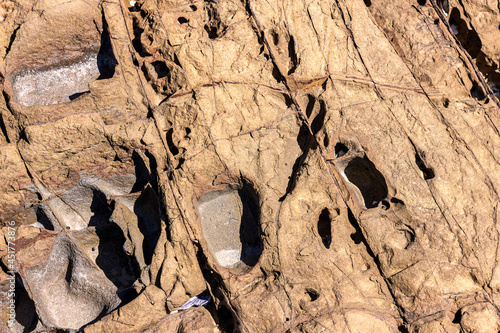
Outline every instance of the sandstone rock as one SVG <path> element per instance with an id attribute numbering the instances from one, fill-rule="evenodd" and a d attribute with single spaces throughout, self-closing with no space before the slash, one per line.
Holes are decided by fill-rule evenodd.
<path id="1" fill-rule="evenodd" d="M 104 332 L 496 332 L 500 329 L 499 202 L 500 53 L 497 4 L 468 1 L 278 1 L 247 0 L 189 1 L 109 1 L 11 0 L 0 3 L 0 218 L 3 227 L 0 239 L 0 291 L 8 293 L 14 280 L 16 320 L 9 322 L 9 310 L 2 298 L 0 327 L 15 332 L 66 330 Z M 190 297 L 208 293 L 213 301 L 206 306 L 177 311 Z M 15 230 L 16 275 L 8 274 L 11 230 Z"/>
<path id="2" fill-rule="evenodd" d="M 111 313 L 100 321 L 87 327 L 84 332 L 100 332 L 104 331 L 129 332 L 141 331 L 146 329 L 161 319 L 165 314 L 165 292 L 151 284 L 132 302 Z"/>

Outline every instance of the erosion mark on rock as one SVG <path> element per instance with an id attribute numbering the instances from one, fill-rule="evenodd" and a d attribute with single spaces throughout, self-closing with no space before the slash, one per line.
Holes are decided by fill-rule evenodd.
<path id="1" fill-rule="evenodd" d="M 278 201 L 283 202 L 287 195 L 291 193 L 295 187 L 298 176 L 300 172 L 300 169 L 312 146 L 314 142 L 307 126 L 304 123 L 301 127 L 297 136 L 297 141 L 302 153 L 295 161 L 292 169 L 292 173 L 289 178 L 289 179 L 285 193 Z"/>
<path id="2" fill-rule="evenodd" d="M 43 208 L 43 204 L 40 205 L 37 205 L 36 209 L 35 207 L 37 222 L 41 224 L 43 228 L 53 231 L 54 227 L 52 223 L 50 218 L 49 218 L 44 210 L 48 210 L 48 207 Z"/>
<path id="3" fill-rule="evenodd" d="M 365 246 L 368 253 L 371 257 L 375 258 L 375 256 L 373 252 L 368 244 L 364 235 L 362 231 L 358 221 L 349 207 L 347 207 L 347 215 L 349 223 L 352 225 L 355 230 L 355 233 L 351 234 L 351 239 L 353 239 L 357 245 L 358 244 L 363 243 Z"/>
<path id="4" fill-rule="evenodd" d="M 144 57 L 152 54 L 146 46 L 151 46 L 153 43 L 153 38 L 151 34 L 149 33 L 142 34 L 145 32 L 145 28 L 143 27 L 141 18 L 143 18 L 143 15 L 133 15 L 132 22 L 134 38 L 132 40 L 132 45 L 139 56 Z M 138 13 L 144 14 L 138 10 L 137 10 Z M 136 62 L 136 67 L 138 64 Z"/>
<path id="5" fill-rule="evenodd" d="M 381 201 L 387 198 L 388 191 L 384 176 L 377 170 L 375 166 L 366 156 L 362 158 L 357 156 L 348 162 L 347 165 L 343 171 L 343 175 L 347 178 L 347 180 L 358 188 L 361 193 L 365 208 L 376 208 Z"/>
<path id="6" fill-rule="evenodd" d="M 305 291 L 309 298 L 310 302 L 313 302 L 317 300 L 320 296 L 319 292 L 318 292 L 314 289 L 310 288 L 306 288 L 306 291 Z"/>
<path id="7" fill-rule="evenodd" d="M 355 228 L 355 232 L 350 235 L 350 238 L 355 242 L 353 243 L 358 244 L 365 243 L 366 242 L 358 223 L 349 207 L 348 209 L 348 220 L 353 227 Z M 365 244 L 370 255 L 373 257 L 373 254 L 371 250 L 368 246 L 369 245 Z"/>
<path id="8" fill-rule="evenodd" d="M 96 263 L 106 276 L 118 289 L 118 296 L 123 300 L 128 300 L 136 295 L 129 295 L 130 288 L 140 275 L 140 271 L 139 264 L 134 256 L 129 255 L 125 252 L 126 246 L 125 247 L 126 239 L 122 229 L 116 223 L 108 222 L 95 227 L 96 234 L 99 238 L 98 253 Z"/>
<path id="9" fill-rule="evenodd" d="M 139 197 L 134 204 L 134 212 L 138 218 L 138 227 L 144 238 L 142 245 L 145 264 L 147 265 L 151 264 L 152 259 L 161 231 L 161 226 L 160 207 L 158 198 L 152 187 L 149 186 L 144 189 Z"/>
<path id="10" fill-rule="evenodd" d="M 222 21 L 218 11 L 216 2 L 210 2 L 204 6 L 207 12 L 208 22 L 204 26 L 205 31 L 207 32 L 210 39 L 216 39 L 221 37 L 225 34 L 227 27 Z"/>
<path id="11" fill-rule="evenodd" d="M 8 55 L 11 49 L 13 43 L 21 26 L 22 25 L 18 25 L 14 30 L 10 38 L 9 43 L 6 49 L 5 54 L 6 55 Z"/>
<path id="12" fill-rule="evenodd" d="M 332 220 L 329 209 L 328 208 L 324 208 L 320 214 L 318 220 L 317 226 L 318 230 L 318 233 L 321 238 L 322 242 L 327 249 L 329 250 L 332 239 Z"/>
<path id="13" fill-rule="evenodd" d="M 1 112 L 0 110 L 0 130 L 4 137 L 6 142 L 9 143 L 11 142 L 11 139 L 9 138 L 9 134 L 7 129 L 6 124 L 4 117 L 4 113 L 3 115 Z"/>
<path id="14" fill-rule="evenodd" d="M 222 332 L 226 333 L 235 332 L 235 322 L 233 312 L 229 310 L 226 306 L 225 306 L 221 304 L 218 306 L 217 313 L 217 317 L 218 321 L 217 322 L 218 326 L 222 329 Z"/>
<path id="15" fill-rule="evenodd" d="M 179 150 L 173 141 L 173 128 L 171 128 L 167 131 L 166 136 L 166 138 L 168 146 L 168 148 L 174 157 L 175 156 L 179 154 Z"/>
<path id="16" fill-rule="evenodd" d="M 295 41 L 293 35 L 289 37 L 288 47 L 288 51 L 290 62 L 288 73 L 288 75 L 289 75 L 293 74 L 296 70 L 299 64 L 299 61 L 297 56 L 296 49 Z"/>
<path id="17" fill-rule="evenodd" d="M 419 169 L 421 170 L 423 178 L 426 180 L 432 179 L 436 176 L 435 175 L 433 168 L 428 167 L 426 163 L 424 162 L 425 156 L 425 152 L 423 152 L 416 147 L 413 141 L 409 140 L 412 145 L 415 152 L 415 162 Z"/>
<path id="18" fill-rule="evenodd" d="M 465 50 L 475 62 L 478 69 L 482 74 L 495 95 L 498 96 L 500 92 L 500 73 L 497 72 L 498 67 L 495 63 L 495 61 L 488 60 L 486 55 L 482 50 L 483 45 L 481 40 L 475 29 L 462 18 L 459 9 L 455 7 L 450 11 L 449 22 L 450 29 Z M 479 100 L 484 100 L 487 94 L 478 82 L 473 82 L 473 86 L 471 89 L 471 96 Z"/>
<path id="19" fill-rule="evenodd" d="M 323 127 L 327 111 L 326 108 L 325 102 L 321 100 L 319 100 L 319 109 L 318 113 L 313 120 L 311 124 L 311 129 L 313 133 L 313 135 L 316 135 Z"/>
<path id="20" fill-rule="evenodd" d="M 443 12 L 446 16 L 449 15 L 449 4 L 448 0 L 436 0 L 436 2 L 438 6 Z"/>
<path id="21" fill-rule="evenodd" d="M 344 144 L 340 142 L 339 142 L 335 145 L 334 150 L 335 154 L 335 158 L 337 158 L 341 157 L 345 155 L 349 152 L 349 148 Z"/>
<path id="22" fill-rule="evenodd" d="M 108 79 L 114 77 L 115 69 L 117 62 L 113 52 L 108 26 L 106 21 L 103 16 L 103 30 L 101 34 L 101 45 L 99 51 L 97 55 L 97 64 L 100 75 L 97 80 L 104 79 Z"/>
<path id="23" fill-rule="evenodd" d="M 449 22 L 452 32 L 457 38 L 465 49 L 473 59 L 477 58 L 481 52 L 482 47 L 482 43 L 477 33 L 473 28 L 469 29 L 469 27 L 466 21 L 462 19 L 459 11 L 456 7 L 453 8 L 449 17 Z"/>
<path id="24" fill-rule="evenodd" d="M 314 109 L 316 102 L 316 97 L 313 95 L 309 94 L 307 95 L 308 99 L 308 102 L 306 108 L 305 113 L 308 119 L 312 116 L 311 115 Z"/>
<path id="25" fill-rule="evenodd" d="M 308 95 L 308 103 L 306 109 L 306 117 L 311 117 L 315 109 L 318 110 L 314 118 L 310 127 L 305 122 L 301 126 L 297 137 L 297 141 L 302 153 L 296 160 L 293 166 L 291 175 L 284 195 L 278 201 L 283 201 L 289 193 L 291 193 L 295 187 L 297 178 L 301 167 L 310 150 L 317 148 L 317 141 L 315 140 L 315 136 L 323 127 L 325 118 L 327 111 L 325 102 L 321 100 L 317 100 L 315 96 L 311 95 Z M 288 96 L 284 95 L 288 107 L 294 104 L 293 100 Z M 323 141 L 326 147 L 330 143 L 328 138 L 326 135 Z"/>
<path id="26" fill-rule="evenodd" d="M 359 222 L 349 207 L 347 207 L 348 220 L 355 230 L 355 233 L 351 234 L 351 239 L 357 244 L 363 243 L 366 249 L 368 255 L 372 257 L 380 275 L 384 280 L 387 286 L 395 305 L 402 320 L 405 325 L 400 326 L 402 330 L 405 329 L 407 322 L 405 315 L 405 309 L 399 304 L 398 299 L 394 293 L 393 289 L 391 287 L 391 283 L 385 275 L 380 262 L 379 258 L 374 253 L 367 241 L 363 233 Z"/>
<path id="27" fill-rule="evenodd" d="M 235 328 L 240 328 L 237 326 L 245 326 L 238 317 L 236 311 L 234 311 L 226 296 L 228 292 L 222 278 L 219 273 L 211 268 L 206 255 L 199 243 L 194 245 L 197 247 L 197 257 L 203 276 L 209 287 L 209 291 L 214 298 L 214 302 L 209 303 L 208 308 L 214 306 L 215 311 L 210 311 L 210 313 L 217 324 L 222 333 L 230 333 L 235 332 Z M 236 332 L 241 331 L 237 329 Z"/>
<path id="28" fill-rule="evenodd" d="M 90 209 L 92 213 L 92 215 L 88 223 L 89 226 L 99 226 L 104 225 L 108 223 L 113 211 L 112 207 L 110 205 L 107 200 L 106 195 L 98 190 L 92 189 L 93 194 L 92 197 L 92 201 L 90 205 Z"/>
<path id="29" fill-rule="evenodd" d="M 141 68 L 146 80 L 151 84 L 156 93 L 169 97 L 187 84 L 186 79 L 182 70 L 178 65 L 171 61 L 164 58 L 158 54 L 141 59 L 143 64 Z"/>
<path id="30" fill-rule="evenodd" d="M 160 60 L 161 61 L 155 61 L 151 63 L 156 73 L 156 75 L 158 79 L 166 77 L 168 74 L 169 76 L 170 71 L 165 62 Z"/>

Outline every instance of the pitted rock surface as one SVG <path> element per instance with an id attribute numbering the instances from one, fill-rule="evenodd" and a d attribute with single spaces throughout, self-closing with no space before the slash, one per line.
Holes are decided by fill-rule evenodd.
<path id="1" fill-rule="evenodd" d="M 0 279 L 0 332 L 53 332 L 63 330 L 94 332 L 495 332 L 500 329 L 500 118 L 500 28 L 500 10 L 496 2 L 419 0 L 310 0 L 125 1 L 121 0 L 9 0 L 0 2 Z M 179 310 L 191 297 L 208 294 L 212 301 L 204 306 Z M 8 298 L 10 287 L 15 286 L 15 315 L 11 319 Z"/>

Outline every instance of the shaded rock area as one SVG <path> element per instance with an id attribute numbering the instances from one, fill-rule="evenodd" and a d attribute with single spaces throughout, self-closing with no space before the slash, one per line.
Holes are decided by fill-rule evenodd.
<path id="1" fill-rule="evenodd" d="M 493 2 L 419 0 L 411 1 L 333 1 L 235 0 L 199 1 L 5 0 L 0 7 L 0 331 L 23 332 L 499 332 L 500 328 L 500 199 L 500 101 L 500 51 L 499 6 Z M 189 299 L 201 295 L 212 298 L 207 305 L 180 309 Z"/>

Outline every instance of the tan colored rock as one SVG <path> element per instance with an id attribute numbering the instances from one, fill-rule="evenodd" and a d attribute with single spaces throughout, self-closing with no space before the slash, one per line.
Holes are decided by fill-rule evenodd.
<path id="1" fill-rule="evenodd" d="M 82 329 L 89 332 L 496 332 L 500 329 L 499 206 L 500 180 L 499 89 L 498 4 L 450 1 L 261 1 L 73 1 L 45 0 L 36 2 L 10 1 L 0 4 L 0 83 L 3 93 L 0 103 L 0 220 L 15 222 L 20 316 L 10 330 Z M 187 300 L 200 294 L 212 296 L 210 304 L 176 312 Z M 0 250 L 4 269 L 9 263 L 5 228 Z M 1 271 L 0 290 L 9 290 L 9 275 Z M 9 309 L 2 307 L 1 322 L 6 323 Z"/>
<path id="2" fill-rule="evenodd" d="M 160 289 L 152 285 L 144 290 L 133 302 L 126 305 L 108 315 L 100 321 L 85 328 L 85 332 L 101 332 L 105 331 L 122 332 L 132 332 L 143 331 L 158 321 L 166 314 L 165 303 L 165 293 Z"/>
<path id="3" fill-rule="evenodd" d="M 460 322 L 461 327 L 463 332 L 480 333 L 485 332 L 494 332 L 499 330 L 500 326 L 500 318 L 496 309 L 492 304 L 488 303 L 478 303 L 465 307 L 460 310 L 462 316 Z"/>
<path id="4" fill-rule="evenodd" d="M 16 214 L 22 214 L 21 209 L 24 203 L 34 199 L 34 195 L 29 191 L 28 187 L 31 182 L 22 158 L 20 155 L 15 143 L 6 144 L 0 145 L 0 175 L 2 182 L 0 186 L 2 189 L 0 193 L 1 200 L 0 207 L 0 215 L 4 221 L 17 217 Z"/>

